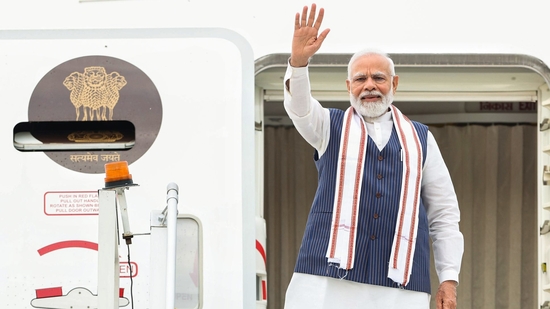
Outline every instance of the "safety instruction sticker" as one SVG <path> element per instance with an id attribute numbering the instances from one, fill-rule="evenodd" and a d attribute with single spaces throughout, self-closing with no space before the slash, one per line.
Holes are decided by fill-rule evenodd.
<path id="1" fill-rule="evenodd" d="M 44 194 L 44 214 L 53 216 L 76 215 L 81 216 L 84 215 L 99 215 L 99 199 L 97 191 L 51 191 Z"/>

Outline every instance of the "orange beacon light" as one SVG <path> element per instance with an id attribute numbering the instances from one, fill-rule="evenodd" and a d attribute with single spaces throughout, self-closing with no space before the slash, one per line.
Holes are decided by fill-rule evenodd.
<path id="1" fill-rule="evenodd" d="M 105 164 L 105 188 L 110 189 L 120 187 L 134 186 L 135 184 L 133 183 L 132 176 L 129 172 L 128 165 L 127 161 L 116 161 L 118 162 L 113 162 Z"/>

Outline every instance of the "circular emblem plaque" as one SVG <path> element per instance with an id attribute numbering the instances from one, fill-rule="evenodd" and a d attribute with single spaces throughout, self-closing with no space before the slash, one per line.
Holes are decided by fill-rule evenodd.
<path id="1" fill-rule="evenodd" d="M 162 120 L 162 103 L 157 89 L 149 77 L 137 67 L 123 60 L 106 56 L 86 56 L 67 61 L 54 68 L 41 79 L 31 95 L 28 111 L 29 121 L 100 121 L 123 120 L 130 121 L 135 126 L 135 145 L 130 150 L 110 151 L 58 151 L 44 152 L 49 158 L 68 169 L 84 173 L 104 173 L 104 164 L 115 161 L 126 161 L 130 164 L 136 161 L 151 147 L 159 132 Z M 82 132 L 74 131 L 67 136 L 67 140 L 77 142 L 81 139 L 101 140 L 123 138 L 120 132 Z"/>

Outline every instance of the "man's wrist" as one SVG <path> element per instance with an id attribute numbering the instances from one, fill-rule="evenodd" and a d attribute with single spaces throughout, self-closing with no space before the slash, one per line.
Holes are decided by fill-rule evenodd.
<path id="1" fill-rule="evenodd" d="M 444 281 L 440 284 L 443 285 L 450 285 L 454 287 L 457 287 L 458 286 L 458 282 L 454 280 L 448 280 Z"/>
<path id="2" fill-rule="evenodd" d="M 304 67 L 308 66 L 309 62 L 308 60 L 303 61 L 303 60 L 298 59 L 297 61 L 293 61 L 293 57 L 289 58 L 289 62 L 290 66 L 295 67 Z"/>

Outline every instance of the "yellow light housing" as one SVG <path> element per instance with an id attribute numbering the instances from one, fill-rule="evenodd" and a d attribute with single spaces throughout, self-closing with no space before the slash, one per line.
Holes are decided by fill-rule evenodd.
<path id="1" fill-rule="evenodd" d="M 128 165 L 127 161 L 116 161 L 118 162 L 113 162 L 105 164 L 105 175 L 106 173 L 105 182 L 105 188 L 111 188 L 129 186 L 134 185 L 132 180 L 132 176 L 129 172 Z"/>

